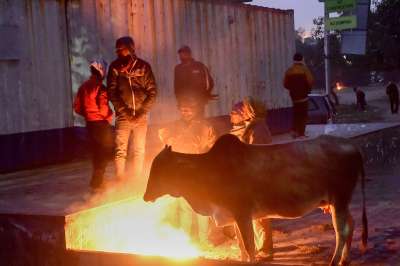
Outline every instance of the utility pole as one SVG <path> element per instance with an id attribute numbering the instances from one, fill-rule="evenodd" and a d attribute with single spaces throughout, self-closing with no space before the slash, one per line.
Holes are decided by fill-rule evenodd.
<path id="1" fill-rule="evenodd" d="M 330 67 L 330 63 L 329 44 L 329 31 L 327 28 L 327 22 L 329 18 L 329 12 L 328 12 L 326 7 L 324 7 L 324 51 L 325 71 L 325 91 L 328 96 L 330 95 L 331 91 L 331 82 Z"/>

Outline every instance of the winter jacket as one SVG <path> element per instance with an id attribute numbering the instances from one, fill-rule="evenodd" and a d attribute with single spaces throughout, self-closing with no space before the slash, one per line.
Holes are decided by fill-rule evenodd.
<path id="1" fill-rule="evenodd" d="M 284 79 L 284 87 L 289 90 L 292 101 L 295 102 L 306 100 L 309 94 L 314 83 L 314 79 L 311 73 L 307 67 L 302 63 L 295 63 L 286 71 Z"/>
<path id="2" fill-rule="evenodd" d="M 203 63 L 193 60 L 192 61 L 185 63 L 180 64 L 175 67 L 174 84 L 175 94 L 178 101 L 184 98 L 193 98 L 197 99 L 205 104 L 211 97 L 211 92 L 214 86 L 214 82 L 207 68 Z"/>
<path id="3" fill-rule="evenodd" d="M 242 125 L 234 126 L 230 133 L 238 137 L 242 142 L 250 144 L 267 144 L 272 142 L 272 136 L 266 122 L 267 109 L 264 103 L 255 99 L 251 97 L 246 97 L 243 102 L 236 104 L 238 110 L 234 110 L 242 116 L 244 120 Z"/>
<path id="4" fill-rule="evenodd" d="M 111 123 L 113 113 L 109 105 L 108 100 L 108 96 L 105 87 L 102 82 L 98 80 L 93 76 L 83 83 L 78 90 L 78 92 L 74 101 L 74 109 L 77 114 L 84 116 L 86 121 L 97 121 L 106 120 Z"/>
<path id="5" fill-rule="evenodd" d="M 109 97 L 115 109 L 117 118 L 125 118 L 129 119 L 147 114 L 152 106 L 155 102 L 157 93 L 157 88 L 154 76 L 150 65 L 143 60 L 136 57 L 134 57 L 125 63 L 120 59 L 113 61 L 109 69 L 107 80 L 107 89 Z"/>
<path id="6" fill-rule="evenodd" d="M 195 119 L 189 122 L 179 120 L 173 123 L 168 127 L 160 129 L 159 134 L 160 139 L 164 144 L 171 145 L 178 152 L 195 154 L 208 152 L 216 141 L 216 134 L 214 129 L 207 121 Z"/>

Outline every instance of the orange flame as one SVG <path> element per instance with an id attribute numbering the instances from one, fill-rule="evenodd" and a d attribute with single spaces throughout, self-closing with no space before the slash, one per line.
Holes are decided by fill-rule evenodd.
<path id="1" fill-rule="evenodd" d="M 337 82 L 336 85 L 336 89 L 339 91 L 343 89 L 343 88 L 339 82 Z"/>
<path id="2" fill-rule="evenodd" d="M 172 258 L 181 259 L 195 258 L 201 255 L 199 248 L 193 243 L 188 235 L 182 230 L 173 227 L 163 221 L 165 211 L 170 207 L 174 200 L 171 198 L 163 198 L 152 204 L 146 203 L 140 199 L 126 200 L 105 205 L 78 213 L 67 217 L 66 230 L 66 241 L 68 249 L 81 250 L 90 250 L 151 255 L 164 256 Z"/>
<path id="3" fill-rule="evenodd" d="M 194 240 L 187 231 L 182 228 L 172 226 L 168 220 L 167 213 L 176 206 L 177 201 L 183 202 L 183 200 L 169 197 L 164 197 L 153 203 L 147 203 L 140 199 L 127 199 L 118 201 L 92 208 L 67 216 L 65 231 L 67 249 L 78 250 L 103 251 L 107 252 L 126 253 L 153 256 L 162 256 L 180 260 L 190 259 L 200 257 L 219 259 L 239 259 L 239 251 L 236 242 L 232 240 L 215 248 L 206 238 L 206 242 L 198 239 Z M 188 219 L 193 218 L 193 212 L 183 209 L 187 213 L 182 215 Z"/>

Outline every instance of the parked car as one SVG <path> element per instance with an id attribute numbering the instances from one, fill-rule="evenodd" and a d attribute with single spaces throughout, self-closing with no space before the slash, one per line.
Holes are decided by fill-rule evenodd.
<path id="1" fill-rule="evenodd" d="M 330 100 L 328 96 L 325 94 L 310 94 L 309 97 L 309 104 L 308 111 L 309 119 L 308 124 L 326 124 L 331 123 L 334 121 L 335 115 L 336 112 L 333 104 Z"/>

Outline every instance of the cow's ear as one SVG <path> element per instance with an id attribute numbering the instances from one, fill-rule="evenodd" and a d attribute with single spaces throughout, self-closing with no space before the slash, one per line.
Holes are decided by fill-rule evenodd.
<path id="1" fill-rule="evenodd" d="M 166 144 L 164 148 L 164 150 L 168 151 L 172 151 L 172 147 L 171 146 Z"/>

